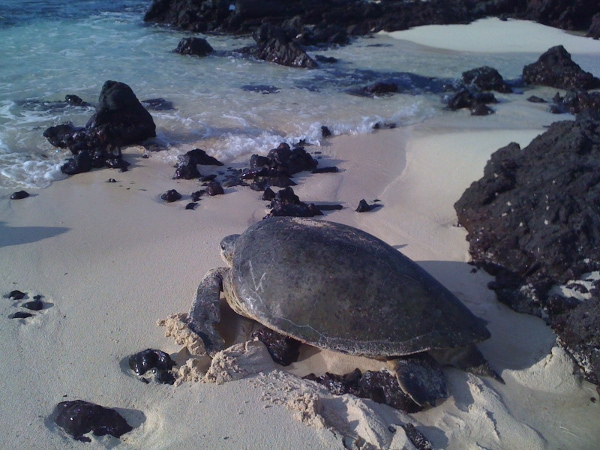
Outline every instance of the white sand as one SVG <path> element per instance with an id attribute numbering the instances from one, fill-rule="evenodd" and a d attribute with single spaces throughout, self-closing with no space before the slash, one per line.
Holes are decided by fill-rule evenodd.
<path id="1" fill-rule="evenodd" d="M 400 425 L 411 422 L 439 448 L 458 449 L 490 448 L 497 449 L 536 448 L 589 449 L 600 446 L 599 400 L 595 387 L 579 379 L 569 358 L 557 347 L 552 332 L 538 318 L 516 314 L 498 303 L 486 286 L 491 277 L 482 272 L 472 273 L 464 230 L 457 227 L 452 205 L 471 182 L 479 178 L 490 153 L 514 140 L 524 146 L 556 117 L 521 99 L 498 105 L 497 115 L 480 119 L 457 112 L 411 128 L 379 132 L 373 135 L 335 138 L 322 147 L 322 165 L 336 164 L 342 173 L 301 176 L 296 192 L 304 201 L 340 202 L 347 208 L 327 214 L 326 218 L 360 227 L 396 246 L 432 273 L 489 324 L 493 337 L 479 347 L 506 381 L 506 385 L 451 369 L 447 370 L 451 397 L 435 408 L 411 416 L 382 405 L 348 396 L 333 397 L 314 385 L 274 367 L 258 345 L 233 349 L 221 358 L 222 367 L 235 367 L 245 378 L 220 384 L 187 381 L 178 386 L 145 385 L 127 373 L 124 357 L 152 346 L 176 355 L 182 349 L 155 321 L 188 309 L 199 281 L 207 270 L 221 264 L 216 243 L 226 234 L 238 233 L 264 216 L 265 208 L 259 194 L 246 188 L 229 189 L 224 196 L 202 199 L 196 211 L 185 211 L 186 199 L 166 206 L 157 197 L 172 187 L 187 195 L 200 188 L 195 181 L 172 181 L 173 169 L 153 159 L 142 159 L 139 148 L 128 148 L 126 158 L 134 163 L 131 172 L 96 171 L 71 177 L 18 202 L 7 199 L 11 191 L 0 191 L 0 254 L 2 295 L 16 288 L 32 295 L 41 294 L 47 307 L 30 319 L 8 319 L 20 303 L 0 298 L 0 387 L 2 395 L 0 448 L 128 448 L 132 449 L 247 448 L 310 449 L 343 447 L 343 437 L 360 438 L 375 448 L 412 448 Z M 103 438 L 85 446 L 62 435 L 48 419 L 56 402 L 81 399 L 117 408 L 135 428 L 119 440 Z M 342 358 L 330 352 L 307 351 L 291 370 L 296 374 L 350 369 L 371 364 L 361 359 Z M 362 215 L 353 211 L 360 199 L 380 199 L 384 207 Z M 516 127 L 514 113 L 523 110 L 527 121 Z M 176 360 L 185 363 L 185 351 Z M 105 183 L 112 176 L 118 183 Z"/>
<path id="2" fill-rule="evenodd" d="M 396 38 L 408 40 L 424 45 L 441 49 L 470 52 L 500 53 L 504 52 L 515 53 L 523 52 L 530 53 L 543 53 L 549 48 L 556 45 L 563 45 L 569 52 L 578 54 L 585 53 L 597 54 L 600 50 L 600 41 L 591 39 L 583 39 L 579 36 L 554 28 L 528 21 L 514 20 L 503 21 L 497 18 L 489 18 L 479 20 L 467 25 L 433 25 L 418 27 L 407 30 L 387 33 Z"/>

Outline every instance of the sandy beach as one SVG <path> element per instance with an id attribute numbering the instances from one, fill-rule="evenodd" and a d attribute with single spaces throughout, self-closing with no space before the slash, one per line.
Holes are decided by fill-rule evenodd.
<path id="1" fill-rule="evenodd" d="M 223 236 L 240 232 L 266 215 L 266 204 L 259 193 L 243 187 L 227 188 L 224 196 L 202 197 L 196 210 L 185 210 L 190 194 L 201 187 L 197 181 L 172 180 L 174 169 L 155 157 L 142 158 L 143 147 L 127 147 L 123 153 L 132 166 L 128 172 L 98 170 L 55 182 L 48 189 L 32 190 L 26 200 L 9 200 L 13 190 L 0 189 L 0 233 L 1 295 L 17 289 L 32 297 L 41 294 L 45 308 L 26 319 L 9 319 L 23 302 L 0 299 L 0 386 L 2 394 L 0 448 L 47 449 L 78 448 L 169 449 L 200 448 L 247 449 L 342 449 L 349 441 L 366 448 L 414 449 L 401 426 L 411 422 L 439 449 L 591 449 L 600 446 L 599 397 L 595 386 L 582 380 L 570 358 L 556 345 L 554 333 L 539 318 L 515 313 L 496 301 L 493 291 L 486 289 L 491 276 L 470 266 L 465 230 L 457 226 L 453 204 L 472 182 L 480 178 L 491 153 L 513 141 L 524 147 L 553 121 L 573 118 L 548 114 L 546 106 L 527 103 L 523 94 L 501 98 L 492 117 L 473 117 L 462 111 L 440 116 L 417 125 L 363 135 L 334 137 L 306 150 L 319 153 L 319 166 L 337 165 L 341 172 L 298 176 L 295 191 L 304 202 L 342 203 L 344 209 L 325 213 L 324 219 L 352 225 L 379 237 L 420 264 L 459 297 L 476 314 L 489 322 L 492 338 L 478 346 L 505 381 L 505 385 L 453 369 L 446 370 L 451 396 L 437 407 L 410 415 L 379 404 L 347 395 L 336 397 L 295 375 L 370 367 L 371 361 L 305 349 L 300 361 L 285 372 L 251 345 L 233 360 L 248 376 L 224 383 L 184 382 L 176 386 L 141 383 L 127 367 L 127 356 L 150 347 L 168 352 L 181 366 L 187 359 L 185 351 L 156 324 L 173 313 L 187 312 L 201 278 L 209 269 L 222 265 L 217 246 Z M 57 402 L 80 399 L 117 409 L 135 429 L 118 439 L 92 437 L 92 444 L 78 443 L 62 433 L 49 417 Z M 486 40 L 480 22 L 452 31 L 453 36 L 479 42 L 477 47 L 466 51 L 544 51 L 564 36 L 571 54 L 600 54 L 600 43 L 526 22 L 494 20 L 493 24 L 545 37 L 526 48 Z M 393 35 L 444 51 L 442 31 L 437 41 L 421 39 L 415 29 Z M 363 197 L 369 202 L 379 199 L 382 207 L 362 215 L 353 211 Z M 158 197 L 171 188 L 185 195 L 181 201 L 166 204 Z M 226 166 L 242 167 L 247 160 L 226 161 Z M 226 169 L 202 168 L 203 176 Z"/>

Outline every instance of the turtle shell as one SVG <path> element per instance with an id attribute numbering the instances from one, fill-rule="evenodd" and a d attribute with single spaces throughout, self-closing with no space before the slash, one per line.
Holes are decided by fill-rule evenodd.
<path id="1" fill-rule="evenodd" d="M 452 293 L 418 265 L 400 252 L 376 237 L 355 228 L 337 223 L 303 218 L 275 217 L 258 222 L 246 230 L 235 243 L 231 277 L 233 294 L 245 314 L 266 326 L 311 345 L 345 353 L 375 357 L 407 355 L 432 349 L 459 347 L 489 338 L 490 334 L 483 320 L 477 317 Z"/>

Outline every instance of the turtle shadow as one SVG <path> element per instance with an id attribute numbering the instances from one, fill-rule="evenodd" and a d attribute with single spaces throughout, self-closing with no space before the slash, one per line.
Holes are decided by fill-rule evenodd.
<path id="1" fill-rule="evenodd" d="M 513 370 L 521 370 L 530 368 L 545 358 L 556 344 L 556 337 L 543 320 L 537 317 L 525 314 L 517 313 L 498 301 L 494 292 L 487 287 L 494 278 L 482 270 L 477 269 L 467 263 L 447 261 L 418 261 L 418 264 L 436 278 L 454 294 L 476 315 L 487 321 L 487 326 L 491 333 L 491 339 L 476 344 L 494 369 L 501 373 L 504 369 Z"/>

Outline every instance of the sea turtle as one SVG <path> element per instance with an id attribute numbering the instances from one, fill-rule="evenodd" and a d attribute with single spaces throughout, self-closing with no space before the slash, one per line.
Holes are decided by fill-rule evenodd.
<path id="1" fill-rule="evenodd" d="M 350 226 L 327 221 L 302 218 L 272 217 L 261 221 L 249 227 L 243 234 L 227 236 L 221 242 L 222 256 L 229 266 L 210 270 L 201 282 L 189 314 L 188 327 L 201 337 L 209 354 L 213 355 L 224 348 L 224 341 L 213 326 L 220 321 L 219 297 L 222 291 L 230 307 L 238 314 L 253 319 L 271 329 L 310 345 L 343 353 L 387 360 L 403 391 L 420 405 L 435 405 L 436 400 L 448 397 L 445 378 L 440 363 L 453 365 L 476 374 L 501 379 L 490 367 L 474 344 L 491 337 L 484 321 L 473 314 L 460 300 L 422 268 L 400 252 L 376 237 Z"/>

